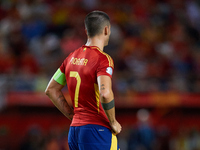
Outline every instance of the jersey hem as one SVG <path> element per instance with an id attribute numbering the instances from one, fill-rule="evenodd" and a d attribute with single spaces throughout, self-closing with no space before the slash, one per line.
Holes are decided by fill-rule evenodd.
<path id="1" fill-rule="evenodd" d="M 107 128 L 111 130 L 112 130 L 110 126 L 101 124 L 93 123 L 84 123 L 86 124 L 82 123 L 81 124 L 79 123 L 74 123 L 69 126 L 75 126 L 73 127 L 80 126 L 91 125 L 89 124 L 94 125 L 99 125 Z"/>

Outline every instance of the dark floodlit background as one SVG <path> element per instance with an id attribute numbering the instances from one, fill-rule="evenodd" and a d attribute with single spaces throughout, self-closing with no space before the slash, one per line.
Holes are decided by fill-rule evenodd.
<path id="1" fill-rule="evenodd" d="M 46 87 L 48 82 L 54 73 L 68 54 L 85 43 L 87 38 L 84 29 L 84 18 L 88 12 L 96 9 L 104 11 L 111 17 L 112 31 L 109 44 L 104 50 L 114 59 L 115 67 L 113 78 L 113 88 L 115 96 L 116 106 L 116 114 L 118 121 L 122 124 L 123 128 L 122 132 L 118 135 L 119 143 L 121 150 L 200 150 L 200 41 L 199 37 L 200 27 L 200 2 L 195 0 L 94 0 L 1 0 L 0 3 L 0 150 L 68 150 L 67 142 L 67 138 L 70 121 L 61 114 L 53 105 L 44 93 Z M 67 100 L 70 100 L 67 88 L 63 90 Z"/>

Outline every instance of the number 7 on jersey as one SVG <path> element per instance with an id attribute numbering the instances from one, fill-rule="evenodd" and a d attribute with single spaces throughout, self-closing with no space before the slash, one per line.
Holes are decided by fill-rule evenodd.
<path id="1" fill-rule="evenodd" d="M 75 107 L 78 107 L 78 100 L 79 92 L 81 81 L 81 79 L 79 73 L 76 71 L 70 71 L 70 77 L 75 77 L 77 81 L 76 87 L 75 91 L 74 102 Z"/>

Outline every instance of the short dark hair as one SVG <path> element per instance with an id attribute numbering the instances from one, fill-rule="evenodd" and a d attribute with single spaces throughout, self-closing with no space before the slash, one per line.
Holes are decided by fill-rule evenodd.
<path id="1" fill-rule="evenodd" d="M 105 12 L 101 11 L 93 11 L 88 14 L 87 15 L 85 18 L 85 27 L 87 31 L 87 33 L 89 37 L 93 37 L 101 33 L 104 26 L 109 25 L 110 25 L 110 19 L 109 17 Z"/>

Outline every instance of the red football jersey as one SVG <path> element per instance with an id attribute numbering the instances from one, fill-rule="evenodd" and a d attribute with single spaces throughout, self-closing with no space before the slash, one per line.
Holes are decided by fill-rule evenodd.
<path id="1" fill-rule="evenodd" d="M 80 126 L 90 124 L 95 124 L 104 126 L 110 129 L 109 121 L 102 107 L 100 100 L 99 91 L 97 83 L 97 77 L 101 75 L 106 75 L 112 77 L 114 66 L 112 58 L 107 54 L 99 49 L 98 47 L 94 46 L 85 46 L 85 45 L 71 53 L 63 62 L 60 68 L 61 72 L 65 74 L 66 79 L 69 92 L 72 102 L 74 109 L 74 116 L 72 121 L 71 126 Z"/>

